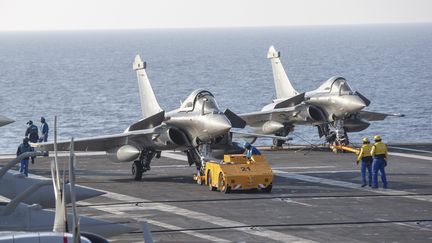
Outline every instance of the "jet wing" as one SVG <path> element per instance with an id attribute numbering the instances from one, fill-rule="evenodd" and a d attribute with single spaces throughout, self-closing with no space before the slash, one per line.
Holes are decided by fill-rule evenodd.
<path id="1" fill-rule="evenodd" d="M 262 111 L 247 113 L 246 113 L 238 115 L 250 125 L 258 123 L 262 123 L 270 120 L 288 122 L 289 124 L 290 118 L 291 117 L 293 117 L 298 111 L 294 108 L 296 107 L 288 107 L 290 108 L 285 108 L 274 110 Z"/>
<path id="2" fill-rule="evenodd" d="M 123 145 L 128 144 L 138 144 L 143 147 L 150 146 L 152 145 L 152 135 L 160 133 L 160 129 L 156 128 L 146 129 L 126 132 L 117 134 L 94 137 L 77 139 L 74 139 L 74 149 L 77 151 L 106 151 L 112 148 Z M 54 142 L 47 142 L 45 143 L 31 143 L 32 146 L 39 150 L 46 151 L 54 151 Z M 59 151 L 68 151 L 70 147 L 70 141 L 57 141 L 57 147 Z"/>
<path id="3" fill-rule="evenodd" d="M 269 135 L 253 133 L 243 131 L 233 128 L 230 132 L 237 137 L 252 138 L 257 138 L 261 137 L 268 138 L 277 139 L 287 141 L 292 140 L 292 138 L 280 136 L 273 135 Z"/>
<path id="4" fill-rule="evenodd" d="M 367 111 L 360 111 L 357 116 L 359 118 L 364 119 L 370 121 L 378 121 L 383 120 L 388 116 L 403 117 L 406 115 L 395 113 L 391 113 L 393 114 L 375 112 Z"/>

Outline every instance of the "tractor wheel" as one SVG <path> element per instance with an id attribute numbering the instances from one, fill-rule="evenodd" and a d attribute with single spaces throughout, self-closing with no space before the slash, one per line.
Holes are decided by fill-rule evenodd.
<path id="1" fill-rule="evenodd" d="M 266 193 L 270 193 L 272 189 L 272 184 L 271 184 L 266 187 L 262 189 L 262 192 Z"/>
<path id="2" fill-rule="evenodd" d="M 222 173 L 220 173 L 218 179 L 218 187 L 221 192 L 226 193 L 230 193 L 231 189 L 231 187 L 227 185 L 227 183 Z"/>
<path id="3" fill-rule="evenodd" d="M 213 187 L 212 182 L 211 171 L 209 170 L 207 174 L 207 183 L 210 191 L 216 191 L 217 188 L 215 187 Z"/>

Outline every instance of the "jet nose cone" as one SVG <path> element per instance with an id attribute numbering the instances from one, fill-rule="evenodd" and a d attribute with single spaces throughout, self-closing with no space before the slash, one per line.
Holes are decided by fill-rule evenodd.
<path id="1" fill-rule="evenodd" d="M 232 126 L 230 122 L 226 117 L 225 115 L 218 115 L 211 119 L 210 125 L 208 129 L 209 133 L 213 135 L 213 136 L 217 136 L 222 135 L 228 132 L 232 127 Z"/>
<path id="2" fill-rule="evenodd" d="M 360 97 L 356 96 L 352 96 L 349 102 L 349 108 L 354 112 L 359 111 L 366 107 L 367 105 Z"/>
<path id="3" fill-rule="evenodd" d="M 11 119 L 4 116 L 0 116 L 0 126 L 2 126 L 15 122 L 15 121 Z"/>

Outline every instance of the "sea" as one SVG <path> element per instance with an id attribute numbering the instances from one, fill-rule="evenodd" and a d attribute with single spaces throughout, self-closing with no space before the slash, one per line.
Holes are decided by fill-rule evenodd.
<path id="1" fill-rule="evenodd" d="M 13 118 L 16 122 L 0 128 L 0 154 L 14 153 L 24 136 L 27 121 L 32 120 L 39 126 L 40 117 L 44 116 L 52 129 L 55 115 L 59 119 L 59 139 L 88 137 L 122 132 L 132 123 L 142 118 L 136 75 L 132 68 L 133 59 L 137 53 L 147 62 L 147 72 L 160 106 L 167 111 L 174 109 L 194 90 L 200 88 L 206 89 L 213 93 L 222 109 L 228 108 L 237 113 L 257 111 L 276 98 L 270 61 L 266 57 L 269 46 L 274 45 L 281 53 L 281 60 L 294 87 L 301 92 L 313 90 L 330 77 L 337 75 L 345 77 L 352 88 L 371 100 L 371 104 L 364 110 L 388 113 L 401 113 L 406 117 L 390 117 L 383 121 L 372 122 L 369 128 L 361 132 L 349 134 L 351 141 L 355 142 L 366 136 L 381 135 L 386 142 L 399 143 L 432 142 L 432 24 L 392 24 L 387 25 L 300 26 L 292 27 L 188 29 L 107 30 L 91 31 L 0 32 L 0 115 Z M 298 125 L 290 135 L 293 139 L 292 143 L 315 144 L 324 142 L 318 136 L 316 127 Z M 257 144 L 271 144 L 271 139 L 258 139 Z M 51 129 L 50 140 L 54 136 Z"/>

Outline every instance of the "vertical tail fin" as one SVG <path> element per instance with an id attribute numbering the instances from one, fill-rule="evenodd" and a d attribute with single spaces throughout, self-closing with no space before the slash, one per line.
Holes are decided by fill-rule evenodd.
<path id="1" fill-rule="evenodd" d="M 281 63 L 280 58 L 280 52 L 277 52 L 273 46 L 270 46 L 267 56 L 267 58 L 271 60 L 273 74 L 276 93 L 277 99 L 288 98 L 292 97 L 298 94 L 299 94 L 293 87 Z"/>
<path id="2" fill-rule="evenodd" d="M 75 183 L 76 178 L 75 173 L 75 163 L 76 165 L 74 146 L 74 139 L 72 136 L 70 144 L 69 169 L 69 173 L 70 189 L 70 198 L 72 207 L 73 217 L 73 225 L 72 229 L 73 239 L 73 243 L 80 243 L 80 237 L 81 239 L 80 231 L 79 222 L 76 205 Z"/>
<path id="3" fill-rule="evenodd" d="M 142 113 L 144 118 L 154 115 L 162 111 L 158 103 L 154 93 L 147 75 L 145 70 L 146 66 L 146 63 L 142 61 L 139 55 L 136 55 L 133 65 L 133 69 L 136 71 L 137 75 L 141 103 Z"/>
<path id="4" fill-rule="evenodd" d="M 57 138 L 57 118 L 55 115 L 54 122 L 54 161 L 51 162 L 51 172 L 53 183 L 54 192 L 55 198 L 55 215 L 53 227 L 53 232 L 67 232 L 68 229 L 67 226 L 66 207 L 64 197 L 64 186 L 62 190 L 62 188 L 58 164 Z"/>

